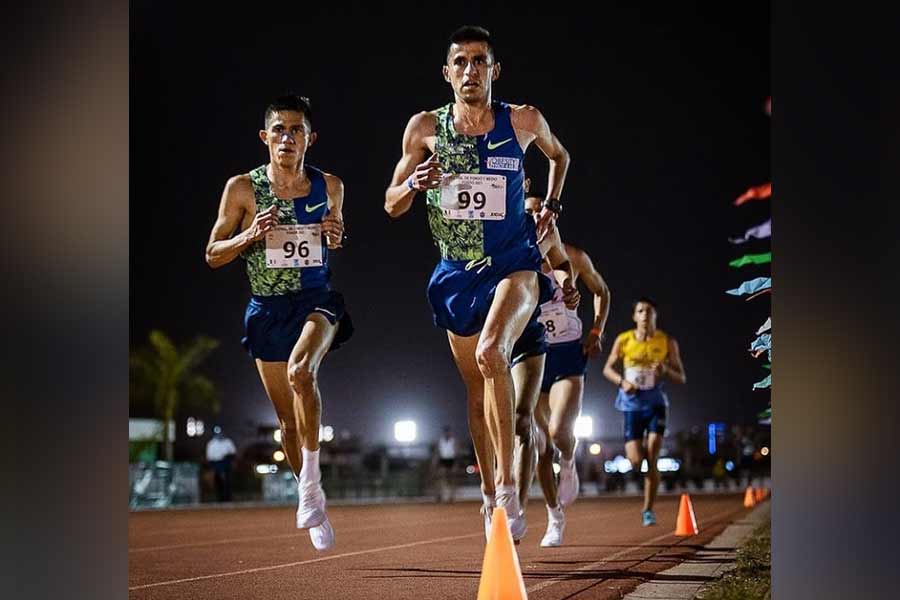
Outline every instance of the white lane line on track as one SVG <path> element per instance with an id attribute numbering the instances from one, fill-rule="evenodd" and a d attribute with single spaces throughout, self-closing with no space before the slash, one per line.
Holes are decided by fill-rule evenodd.
<path id="1" fill-rule="evenodd" d="M 568 580 L 574 579 L 579 572 L 588 571 L 599 567 L 618 558 L 636 550 L 642 547 L 654 544 L 668 537 L 672 537 L 674 533 L 669 531 L 668 533 L 658 536 L 640 544 L 616 552 L 599 561 L 586 565 L 568 573 L 562 573 L 558 576 L 537 584 L 526 589 L 526 594 L 532 594 L 543 590 L 549 587 Z M 715 523 L 721 518 L 734 512 L 734 509 L 729 509 L 717 514 L 707 521 Z"/>
<path id="2" fill-rule="evenodd" d="M 454 541 L 464 539 L 484 536 L 483 532 L 471 534 L 446 537 L 378 548 L 345 553 L 288 563 L 229 572 L 153 583 L 129 587 L 129 591 L 218 578 L 261 572 L 285 568 L 355 556 L 402 549 L 429 544 Z"/>
<path id="3" fill-rule="evenodd" d="M 130 553 L 134 553 L 167 550 L 226 544 L 298 537 L 304 538 L 308 535 L 306 530 L 299 530 L 295 533 L 283 534 L 273 534 L 261 536 L 248 536 L 217 540 L 210 540 L 199 542 L 189 542 L 180 544 L 149 546 L 128 549 Z M 342 534 L 385 530 L 384 524 L 377 526 L 350 528 L 342 528 L 338 531 Z M 442 520 L 445 523 L 455 521 L 471 521 L 471 515 L 463 515 Z M 415 523 L 406 527 L 421 527 L 422 523 Z"/>

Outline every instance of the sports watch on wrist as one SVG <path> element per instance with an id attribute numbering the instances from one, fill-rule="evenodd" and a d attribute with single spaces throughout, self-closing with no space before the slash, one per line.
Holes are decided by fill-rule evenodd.
<path id="1" fill-rule="evenodd" d="M 561 201 L 557 198 L 549 198 L 544 202 L 544 206 L 553 212 L 558 216 L 562 213 L 562 205 Z"/>

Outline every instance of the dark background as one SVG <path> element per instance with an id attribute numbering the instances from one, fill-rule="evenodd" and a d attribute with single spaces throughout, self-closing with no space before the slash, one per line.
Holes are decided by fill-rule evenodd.
<path id="1" fill-rule="evenodd" d="M 420 439 L 436 438 L 444 422 L 466 434 L 464 391 L 443 331 L 434 326 L 424 290 L 438 256 L 430 237 L 420 195 L 411 211 L 395 222 L 382 210 L 384 191 L 400 153 L 401 136 L 410 115 L 452 101 L 452 91 L 441 75 L 447 37 L 460 24 L 483 24 L 493 33 L 502 70 L 494 98 L 537 106 L 571 155 L 560 227 L 565 240 L 587 251 L 611 288 L 612 302 L 603 355 L 589 367 L 583 413 L 594 417 L 596 435 L 618 436 L 622 417 L 611 407 L 615 391 L 600 372 L 615 335 L 631 326 L 631 301 L 644 294 L 659 302 L 659 326 L 679 340 L 689 384 L 670 387 L 672 431 L 712 421 L 753 424 L 770 393 L 750 388 L 768 373 L 745 351 L 771 310 L 768 294 L 749 302 L 723 293 L 745 280 L 770 273 L 770 265 L 729 268 L 727 262 L 746 252 L 768 251 L 770 239 L 733 247 L 727 239 L 769 218 L 769 201 L 733 207 L 730 202 L 748 187 L 769 181 L 769 119 L 762 109 L 769 90 L 769 10 L 764 4 L 726 13 L 715 9 L 637 10 L 604 8 L 596 18 L 583 18 L 513 5 L 487 7 L 466 1 L 445 10 L 412 13 L 397 5 L 388 11 L 314 7 L 256 14 L 251 28 L 240 13 L 217 10 L 215 26 L 208 10 L 143 3 L 132 7 L 131 42 L 130 326 L 132 346 L 144 343 L 150 328 L 161 328 L 181 343 L 202 332 L 223 341 L 204 367 L 220 387 L 223 409 L 218 419 L 236 439 L 276 420 L 252 362 L 238 344 L 249 290 L 242 259 L 213 272 L 202 257 L 226 178 L 267 162 L 266 150 L 257 137 L 266 103 L 287 90 L 310 96 L 318 140 L 307 156 L 307 162 L 340 176 L 346 185 L 344 217 L 351 242 L 332 259 L 335 288 L 343 292 L 357 329 L 352 342 L 326 359 L 321 372 L 324 423 L 379 441 L 391 439 L 393 422 L 403 417 L 417 420 Z M 536 192 L 546 191 L 547 161 L 532 147 L 525 162 Z M 409 14 L 421 14 L 426 25 L 412 28 Z M 582 317 L 592 316 L 590 296 L 584 297 Z"/>

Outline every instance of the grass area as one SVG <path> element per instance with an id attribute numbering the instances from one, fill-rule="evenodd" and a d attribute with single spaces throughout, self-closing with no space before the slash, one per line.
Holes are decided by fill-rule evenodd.
<path id="1" fill-rule="evenodd" d="M 721 579 L 703 590 L 697 597 L 703 600 L 771 600 L 771 521 L 767 520 L 764 524 L 755 529 L 746 543 L 737 551 L 736 566 Z"/>

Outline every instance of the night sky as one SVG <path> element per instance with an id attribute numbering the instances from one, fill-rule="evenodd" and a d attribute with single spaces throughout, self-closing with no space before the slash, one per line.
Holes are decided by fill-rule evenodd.
<path id="1" fill-rule="evenodd" d="M 132 346 L 143 343 L 151 328 L 161 328 L 181 343 L 202 332 L 223 342 L 203 367 L 221 390 L 223 411 L 218 419 L 236 439 L 252 435 L 257 425 L 276 423 L 252 361 L 239 344 L 249 287 L 241 259 L 217 271 L 205 265 L 204 250 L 226 179 L 267 162 L 266 150 L 257 137 L 267 102 L 288 90 L 311 97 L 317 141 L 306 162 L 340 176 L 345 184 L 344 216 L 350 243 L 331 257 L 334 287 L 343 293 L 357 330 L 349 344 L 325 359 L 320 375 L 324 422 L 377 442 L 389 440 L 395 419 L 416 419 L 422 439 L 435 438 L 445 422 L 465 436 L 465 394 L 443 330 L 435 328 L 424 291 L 439 255 L 430 238 L 421 194 L 409 214 L 392 221 L 383 210 L 384 191 L 400 153 L 401 136 L 410 115 L 452 101 L 452 91 L 440 74 L 448 35 L 461 24 L 481 24 L 493 32 L 503 73 L 494 86 L 494 99 L 537 106 L 571 156 L 559 225 L 564 240 L 587 251 L 611 288 L 612 302 L 603 355 L 589 365 L 583 413 L 593 415 L 596 435 L 620 436 L 623 417 L 612 408 L 615 389 L 600 372 L 615 335 L 631 326 L 631 301 L 643 294 L 658 300 L 660 327 L 678 340 L 689 383 L 669 386 L 671 432 L 713 420 L 752 424 L 770 395 L 750 388 L 768 372 L 745 351 L 770 312 L 770 294 L 749 301 L 723 293 L 746 280 L 770 274 L 770 265 L 730 268 L 727 262 L 744 254 L 769 251 L 770 239 L 734 246 L 727 239 L 769 218 L 768 201 L 731 206 L 747 187 L 770 181 L 770 123 L 762 108 L 770 92 L 769 5 L 697 9 L 602 8 L 598 19 L 553 3 L 541 12 L 514 4 L 486 9 L 478 3 L 456 2 L 443 8 L 378 11 L 334 4 L 330 13 L 296 4 L 289 10 L 207 14 L 194 8 L 132 3 L 130 113 L 130 317 Z M 532 146 L 525 161 L 536 192 L 546 191 L 546 158 Z M 582 318 L 592 315 L 590 296 L 583 287 Z"/>

